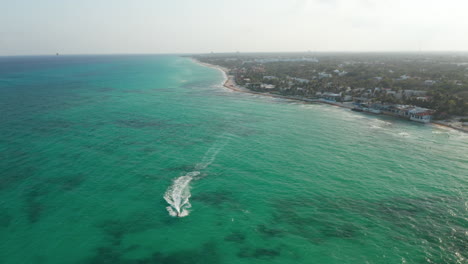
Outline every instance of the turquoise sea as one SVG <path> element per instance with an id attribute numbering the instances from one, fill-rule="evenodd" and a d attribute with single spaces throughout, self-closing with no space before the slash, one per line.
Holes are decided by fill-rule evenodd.
<path id="1" fill-rule="evenodd" d="M 0 263 L 172 263 L 466 263 L 468 256 L 468 135 L 453 130 L 382 116 L 372 116 L 322 104 L 310 104 L 234 92 L 222 87 L 223 74 L 217 70 L 201 66 L 187 58 L 167 55 L 75 56 L 0 57 Z"/>

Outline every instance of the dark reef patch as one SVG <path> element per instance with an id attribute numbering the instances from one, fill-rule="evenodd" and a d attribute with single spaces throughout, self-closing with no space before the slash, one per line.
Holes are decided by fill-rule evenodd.
<path id="1" fill-rule="evenodd" d="M 148 146 L 149 147 L 146 147 L 142 148 L 142 150 L 143 152 L 148 154 L 152 153 L 157 152 L 158 149 L 157 148 Z"/>
<path id="2" fill-rule="evenodd" d="M 121 93 L 140 94 L 148 94 L 149 92 L 149 91 L 142 89 L 129 89 L 125 90 L 121 90 Z"/>
<path id="3" fill-rule="evenodd" d="M 79 173 L 77 174 L 60 176 L 60 177 L 48 179 L 45 183 L 56 185 L 62 190 L 65 191 L 71 191 L 77 188 L 86 180 L 86 176 L 83 174 Z"/>
<path id="4" fill-rule="evenodd" d="M 135 245 L 137 244 L 129 246 L 126 248 L 125 247 L 125 251 L 128 252 L 136 250 L 142 247 L 139 245 Z"/>
<path id="5" fill-rule="evenodd" d="M 112 92 L 117 90 L 117 89 L 110 87 L 101 87 L 103 88 L 99 88 L 95 91 L 102 92 Z"/>
<path id="6" fill-rule="evenodd" d="M 136 264 L 219 264 L 223 262 L 214 242 L 208 242 L 203 244 L 200 248 L 180 251 L 168 254 L 157 252 L 146 258 L 132 260 L 124 258 L 124 252 L 117 247 L 113 246 L 114 247 L 105 246 L 97 248 L 94 256 L 93 256 L 84 263 L 93 264 Z"/>
<path id="7" fill-rule="evenodd" d="M 42 190 L 40 185 L 35 185 L 35 186 L 25 194 L 25 207 L 26 213 L 29 223 L 36 223 L 40 218 L 43 213 L 44 209 L 44 207 L 40 201 L 40 197 L 44 195 L 46 192 L 43 188 Z"/>
<path id="8" fill-rule="evenodd" d="M 346 239 L 353 239 L 361 235 L 361 231 L 362 227 L 353 225 L 349 223 L 349 219 L 354 219 L 355 215 L 356 206 L 363 206 L 367 203 L 362 203 L 344 198 L 339 199 L 334 197 L 329 198 L 321 196 L 315 197 L 297 197 L 294 199 L 280 200 L 276 200 L 274 204 L 275 211 L 273 215 L 273 225 L 279 223 L 286 228 L 277 234 L 271 230 L 258 228 L 258 230 L 268 236 L 283 235 L 287 233 L 301 237 L 313 244 L 320 244 L 329 239 L 335 238 Z"/>
<path id="9" fill-rule="evenodd" d="M 344 224 L 339 226 L 331 225 L 327 226 L 321 229 L 322 234 L 323 234 L 327 237 L 334 237 L 343 239 L 352 238 L 353 238 L 357 236 L 358 228 L 352 224 Z"/>
<path id="10" fill-rule="evenodd" d="M 36 255 L 34 258 L 33 263 L 35 264 L 39 264 L 48 263 L 47 260 L 48 259 L 44 256 L 40 255 Z"/>
<path id="11" fill-rule="evenodd" d="M 41 201 L 42 197 L 47 196 L 48 194 L 58 190 L 62 192 L 65 191 L 71 191 L 75 189 L 81 185 L 85 180 L 85 176 L 82 174 L 72 174 L 74 175 L 63 176 L 55 178 L 38 179 L 36 180 L 40 182 L 27 187 L 23 194 L 24 202 L 24 209 L 29 223 L 36 223 L 40 218 L 43 214 L 45 209 L 44 203 Z M 28 178 L 29 177 L 23 176 L 24 178 Z M 18 178 L 14 179 L 18 181 Z"/>
<path id="12" fill-rule="evenodd" d="M 439 196 L 440 197 L 412 198 L 394 197 L 376 202 L 375 205 L 379 211 L 379 215 L 387 220 L 395 223 L 400 222 L 406 222 L 408 218 L 416 217 L 419 215 L 434 214 L 440 218 L 447 214 L 447 207 L 444 207 L 443 204 L 456 204 L 461 202 L 459 198 Z"/>
<path id="13" fill-rule="evenodd" d="M 44 120 L 37 120 L 33 126 L 35 128 L 31 132 L 35 134 L 37 133 L 42 136 L 52 136 L 72 130 L 73 127 L 77 125 L 76 123 L 68 120 L 52 119 L 46 119 Z"/>
<path id="14" fill-rule="evenodd" d="M 277 257 L 281 255 L 281 250 L 279 249 L 258 248 L 253 249 L 249 248 L 243 248 L 238 252 L 237 256 L 240 258 L 246 258 L 267 259 L 271 259 Z"/>
<path id="15" fill-rule="evenodd" d="M 13 160 L 17 161 L 24 160 L 29 158 L 30 154 L 28 151 L 24 151 L 19 148 L 21 147 L 12 146 L 10 146 L 4 150 L 0 151 L 0 160 L 4 161 L 8 159 L 9 160 Z M 6 146 L 10 144 L 11 143 L 6 140 L 2 140 L 1 139 L 0 144 L 4 144 Z"/>
<path id="16" fill-rule="evenodd" d="M 153 255 L 152 260 L 154 262 L 147 262 L 150 263 L 173 264 L 217 264 L 222 263 L 220 254 L 218 251 L 214 242 L 208 242 L 203 244 L 200 248 L 196 249 L 182 251 L 171 254 L 166 255 L 162 254 L 157 254 Z"/>
<path id="17" fill-rule="evenodd" d="M 192 165 L 183 165 L 177 166 L 166 168 L 164 169 L 167 171 L 180 171 L 187 172 L 194 171 L 195 169 L 195 165 L 191 164 Z"/>
<path id="18" fill-rule="evenodd" d="M 7 210 L 2 208 L 0 210 L 0 228 L 4 228 L 9 226 L 11 223 L 13 219 L 13 216 L 9 214 Z"/>
<path id="19" fill-rule="evenodd" d="M 271 258 L 279 256 L 281 252 L 280 250 L 263 248 L 256 248 L 253 253 L 253 257 L 258 258 Z"/>
<path id="20" fill-rule="evenodd" d="M 31 177 L 35 174 L 37 170 L 35 167 L 26 166 L 24 167 L 14 167 L 16 168 L 11 167 L 6 169 L 2 171 L 0 178 L 0 190 L 4 189 L 9 188 L 13 185 L 17 184 Z"/>
<path id="21" fill-rule="evenodd" d="M 75 160 L 79 159 L 82 155 L 80 153 L 74 152 L 72 153 L 68 152 L 64 152 L 66 153 L 62 153 L 59 155 L 60 159 L 67 160 Z"/>
<path id="22" fill-rule="evenodd" d="M 208 205 L 218 208 L 218 209 L 222 207 L 226 204 L 232 204 L 236 202 L 232 196 L 232 193 L 228 191 L 216 191 L 214 192 L 209 192 L 197 194 L 193 196 L 192 200 L 195 201 L 202 202 Z"/>
<path id="23" fill-rule="evenodd" d="M 380 200 L 370 201 L 340 197 L 312 196 L 314 197 L 298 197 L 294 199 L 274 200 L 273 205 L 275 209 L 273 214 L 272 225 L 279 224 L 285 227 L 284 231 L 289 234 L 297 235 L 312 243 L 317 244 L 323 243 L 331 239 L 339 239 L 348 240 L 355 239 L 365 234 L 367 229 L 380 228 L 384 225 L 402 234 L 409 234 L 402 237 L 389 237 L 388 239 L 397 239 L 402 240 L 402 245 L 407 243 L 418 244 L 424 244 L 424 251 L 417 252 L 411 257 L 407 257 L 407 261 L 417 262 L 421 259 L 425 261 L 429 260 L 433 263 L 457 263 L 460 259 L 467 258 L 468 245 L 466 221 L 463 217 L 465 210 L 465 201 L 462 197 L 450 196 L 404 197 L 392 197 Z"/>
<path id="24" fill-rule="evenodd" d="M 284 231 L 282 230 L 271 228 L 270 228 L 263 224 L 257 226 L 257 231 L 258 231 L 263 235 L 267 236 L 268 237 L 277 237 L 282 236 L 284 235 Z"/>
<path id="25" fill-rule="evenodd" d="M 151 229 L 156 227 L 160 224 L 154 220 L 154 216 L 149 213 L 142 213 L 133 215 L 128 218 L 124 219 L 112 219 L 106 220 L 96 224 L 97 227 L 102 230 L 103 233 L 106 234 L 109 239 L 110 244 L 115 245 L 119 245 L 124 235 L 136 233 Z"/>
<path id="26" fill-rule="evenodd" d="M 116 125 L 124 127 L 137 128 L 135 129 L 148 128 L 158 128 L 169 125 L 164 121 L 158 120 L 153 120 L 133 119 L 124 119 L 120 120 L 117 120 L 115 123 Z"/>
<path id="27" fill-rule="evenodd" d="M 236 231 L 224 237 L 225 242 L 226 241 L 238 243 L 243 243 L 246 239 L 246 235 L 243 233 L 239 231 Z"/>
<path id="28" fill-rule="evenodd" d="M 462 197 L 446 196 L 430 196 L 432 197 L 417 198 L 395 197 L 380 201 L 375 203 L 375 208 L 379 213 L 376 215 L 381 219 L 391 224 L 402 233 L 411 233 L 414 240 L 425 244 L 426 250 L 420 255 L 424 255 L 424 261 L 434 263 L 458 263 L 462 259 L 466 259 L 468 250 L 468 243 L 466 221 L 463 216 L 466 201 Z"/>
<path id="29" fill-rule="evenodd" d="M 129 263 L 131 262 L 127 262 L 122 259 L 122 254 L 118 248 L 104 246 L 106 247 L 100 247 L 96 249 L 96 254 L 85 263 L 94 264 L 112 264 L 125 263 Z"/>

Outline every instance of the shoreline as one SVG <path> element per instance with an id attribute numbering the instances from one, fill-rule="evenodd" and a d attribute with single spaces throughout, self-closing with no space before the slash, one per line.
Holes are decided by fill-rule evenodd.
<path id="1" fill-rule="evenodd" d="M 328 104 L 346 108 L 350 107 L 338 105 L 331 102 L 326 102 L 316 99 L 311 99 L 280 95 L 268 93 L 259 92 L 251 91 L 244 87 L 237 85 L 234 79 L 234 75 L 229 75 L 229 69 L 221 66 L 205 63 L 192 58 L 194 62 L 200 65 L 211 68 L 216 69 L 222 72 L 225 77 L 223 84 L 224 87 L 229 89 L 233 91 L 251 94 L 277 98 L 292 100 L 306 102 L 326 103 Z"/>
<path id="2" fill-rule="evenodd" d="M 321 103 L 348 109 L 352 109 L 352 107 L 341 103 L 337 103 L 329 102 L 317 99 L 311 99 L 279 95 L 252 91 L 244 87 L 237 85 L 234 79 L 234 75 L 229 75 L 229 69 L 221 66 L 207 63 L 201 62 L 194 58 L 191 58 L 194 62 L 205 67 L 216 69 L 222 72 L 225 78 L 223 85 L 226 88 L 236 92 L 265 96 L 269 97 L 285 99 L 304 102 L 313 103 Z M 468 128 L 457 127 L 449 124 L 443 121 L 434 121 L 428 124 L 432 125 L 449 128 L 461 132 L 468 133 Z"/>
<path id="3" fill-rule="evenodd" d="M 430 123 L 436 126 L 444 127 L 456 130 L 461 132 L 468 133 L 468 128 L 466 128 L 454 126 L 443 121 L 435 121 Z"/>

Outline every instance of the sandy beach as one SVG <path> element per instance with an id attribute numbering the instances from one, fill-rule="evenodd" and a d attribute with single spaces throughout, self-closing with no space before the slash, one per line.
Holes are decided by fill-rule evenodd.
<path id="1" fill-rule="evenodd" d="M 223 86 L 233 91 L 246 93 L 258 95 L 271 97 L 278 98 L 293 100 L 305 102 L 323 102 L 319 100 L 315 99 L 311 99 L 295 97 L 286 96 L 267 93 L 259 92 L 252 91 L 244 87 L 237 85 L 235 81 L 234 76 L 229 74 L 229 69 L 226 68 L 221 66 L 205 63 L 192 58 L 194 62 L 195 62 L 200 65 L 216 69 L 220 71 L 224 74 L 225 78 L 225 80 L 223 84 Z"/>
<path id="2" fill-rule="evenodd" d="M 275 98 L 279 98 L 304 102 L 311 103 L 322 103 L 339 107 L 350 109 L 352 109 L 352 106 L 341 103 L 324 101 L 319 99 L 312 99 L 295 97 L 279 95 L 267 93 L 259 92 L 252 91 L 244 87 L 237 85 L 235 81 L 234 76 L 229 74 L 229 69 L 221 66 L 205 63 L 192 58 L 194 62 L 200 65 L 216 69 L 222 72 L 225 78 L 223 86 L 233 91 L 251 94 L 271 97 Z M 451 128 L 452 129 L 468 133 L 468 129 L 462 127 L 458 127 L 443 121 L 433 121 L 431 124 L 435 126 Z"/>
<path id="3" fill-rule="evenodd" d="M 457 122 L 438 121 L 437 121 L 433 121 L 432 124 L 437 125 L 435 126 L 445 127 L 456 130 L 461 131 L 467 133 L 468 133 L 468 128 L 466 128 L 460 125 L 457 125 Z"/>

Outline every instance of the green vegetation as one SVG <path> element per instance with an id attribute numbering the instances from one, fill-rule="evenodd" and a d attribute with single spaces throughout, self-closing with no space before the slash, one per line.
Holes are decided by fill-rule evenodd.
<path id="1" fill-rule="evenodd" d="M 365 98 L 372 102 L 377 102 L 397 104 L 409 104 L 436 110 L 436 118 L 445 118 L 453 115 L 464 116 L 468 115 L 468 54 L 464 53 L 351 53 L 308 53 L 216 54 L 198 55 L 193 57 L 203 62 L 222 66 L 228 68 L 238 84 L 256 91 L 313 98 L 325 92 L 341 94 L 343 100 L 351 98 Z"/>

